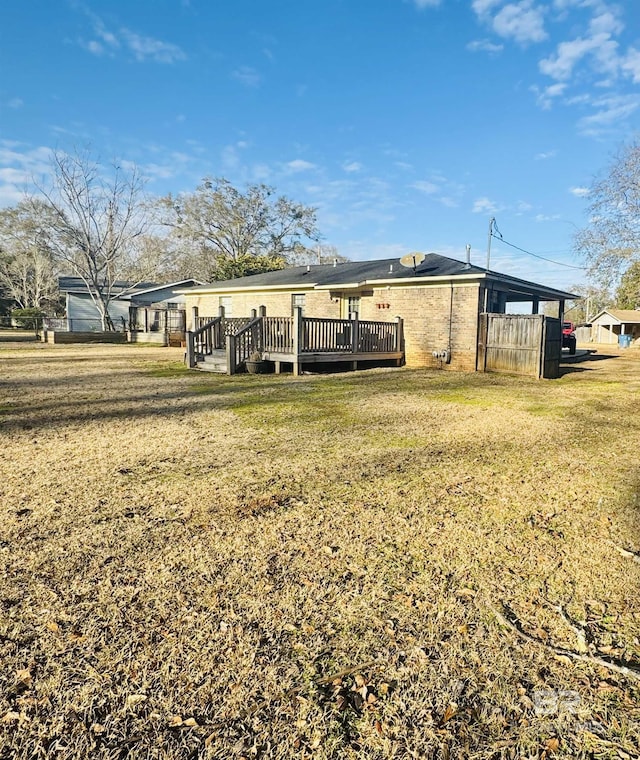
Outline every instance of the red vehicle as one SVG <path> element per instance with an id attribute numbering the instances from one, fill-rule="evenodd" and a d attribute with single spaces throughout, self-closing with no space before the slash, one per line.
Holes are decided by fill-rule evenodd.
<path id="1" fill-rule="evenodd" d="M 571 355 L 576 354 L 576 342 L 575 327 L 572 322 L 563 322 L 562 337 L 562 348 L 568 348 Z"/>

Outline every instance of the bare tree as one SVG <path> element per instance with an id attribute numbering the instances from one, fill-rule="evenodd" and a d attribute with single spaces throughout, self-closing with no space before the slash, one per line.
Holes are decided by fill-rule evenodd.
<path id="1" fill-rule="evenodd" d="M 35 209 L 28 203 L 24 201 L 16 206 L 0 211 L 0 283 L 10 297 L 14 301 L 23 309 L 41 309 L 54 301 L 57 291 L 57 281 L 52 252 L 49 245 L 47 224 L 48 208 L 42 203 L 35 204 Z"/>
<path id="2" fill-rule="evenodd" d="M 589 194 L 590 202 L 588 209 L 590 221 L 588 226 L 579 232 L 575 242 L 578 252 L 582 254 L 588 264 L 591 277 L 608 289 L 619 281 L 620 277 L 633 262 L 640 260 L 640 144 L 634 143 L 622 148 L 604 176 L 594 181 Z"/>
<path id="3" fill-rule="evenodd" d="M 327 244 L 318 244 L 314 246 L 305 248 L 290 257 L 290 263 L 294 265 L 317 264 L 333 264 L 335 260 L 339 263 L 349 262 L 349 258 L 340 254 L 336 246 Z"/>
<path id="4" fill-rule="evenodd" d="M 616 306 L 622 309 L 640 309 L 640 259 L 631 265 L 624 273 L 621 278 L 620 283 L 616 292 Z"/>
<path id="5" fill-rule="evenodd" d="M 147 227 L 142 196 L 143 183 L 137 167 L 125 169 L 117 165 L 113 166 L 110 177 L 106 178 L 97 162 L 86 151 L 69 154 L 56 151 L 52 157 L 53 178 L 51 189 L 38 188 L 50 212 L 49 244 L 58 263 L 82 279 L 100 315 L 103 330 L 113 330 L 113 324 L 109 315 L 109 306 L 114 297 L 121 292 L 120 285 L 134 271 L 138 253 L 136 243 Z M 33 209 L 39 203 L 38 198 L 31 197 Z"/>
<path id="6" fill-rule="evenodd" d="M 204 179 L 194 193 L 177 196 L 168 195 L 159 202 L 162 223 L 171 229 L 173 236 L 184 243 L 182 271 L 206 280 L 217 280 L 283 268 L 291 257 L 304 249 L 304 242 L 318 239 L 315 209 L 295 202 L 283 196 L 277 197 L 273 188 L 263 184 L 249 185 L 243 193 L 224 178 Z"/>

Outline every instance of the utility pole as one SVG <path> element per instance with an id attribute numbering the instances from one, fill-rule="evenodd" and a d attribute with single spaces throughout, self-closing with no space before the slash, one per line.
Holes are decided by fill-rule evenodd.
<path id="1" fill-rule="evenodd" d="M 489 222 L 488 239 L 487 250 L 487 254 L 486 269 L 489 270 L 490 268 L 491 246 L 493 227 L 495 223 L 495 217 L 491 217 Z"/>

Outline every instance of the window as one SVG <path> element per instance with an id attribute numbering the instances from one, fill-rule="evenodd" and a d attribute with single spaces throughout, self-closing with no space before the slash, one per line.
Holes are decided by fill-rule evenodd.
<path id="1" fill-rule="evenodd" d="M 296 307 L 300 307 L 302 311 L 302 315 L 304 315 L 305 303 L 305 294 L 304 293 L 300 294 L 292 294 L 292 315 Z"/>
<path id="2" fill-rule="evenodd" d="M 219 296 L 219 306 L 224 308 L 224 317 L 232 317 L 232 296 Z"/>
<path id="3" fill-rule="evenodd" d="M 360 296 L 349 296 L 343 298 L 342 303 L 342 310 L 343 312 L 342 317 L 346 319 L 351 317 L 349 316 L 355 313 L 359 315 L 360 307 Z"/>

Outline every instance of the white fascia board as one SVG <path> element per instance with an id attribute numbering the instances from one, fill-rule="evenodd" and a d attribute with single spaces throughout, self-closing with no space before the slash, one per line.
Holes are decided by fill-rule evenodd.
<path id="1" fill-rule="evenodd" d="M 175 292 L 186 295 L 230 294 L 246 292 L 252 292 L 277 291 L 279 290 L 287 292 L 292 291 L 298 292 L 304 290 L 312 291 L 315 287 L 315 283 L 305 283 L 304 285 L 298 284 L 283 284 L 264 286 L 252 286 L 217 288 L 212 287 L 181 290 Z"/>
<path id="2" fill-rule="evenodd" d="M 387 286 L 413 284 L 413 285 L 428 286 L 432 284 L 438 284 L 463 281 L 470 282 L 477 281 L 486 278 L 486 273 L 475 273 L 466 275 L 452 275 L 432 276 L 427 278 L 413 277 L 372 280 L 366 280 L 356 283 L 344 283 L 316 286 L 315 290 L 337 290 L 345 288 L 358 288 L 374 286 Z"/>

